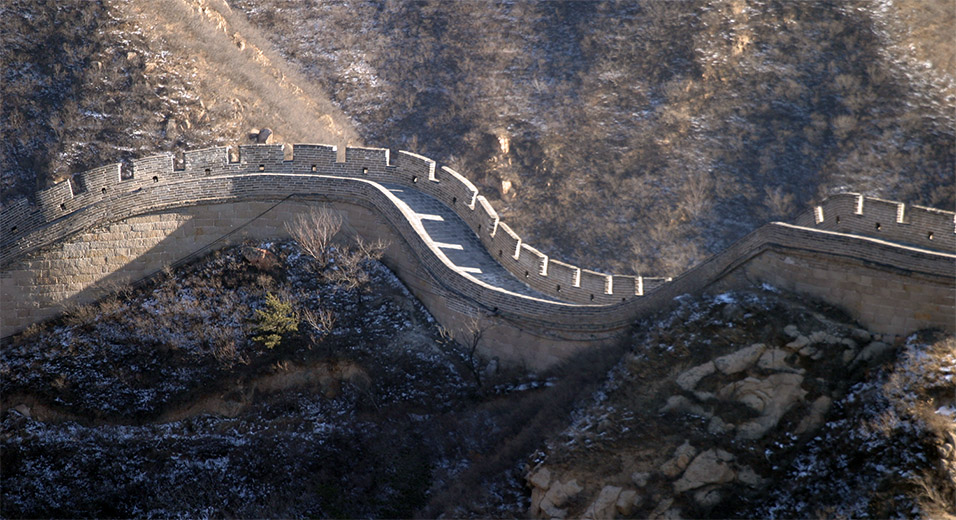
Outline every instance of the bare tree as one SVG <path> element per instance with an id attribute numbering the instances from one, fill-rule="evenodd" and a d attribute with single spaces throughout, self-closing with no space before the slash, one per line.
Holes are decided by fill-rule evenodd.
<path id="1" fill-rule="evenodd" d="M 365 242 L 361 236 L 356 236 L 356 245 L 358 250 L 362 257 L 366 259 L 379 260 L 383 255 L 390 243 L 379 238 L 371 242 Z"/>
<path id="2" fill-rule="evenodd" d="M 333 313 L 327 309 L 321 309 L 317 312 L 307 308 L 300 313 L 303 320 L 315 333 L 324 335 L 329 333 L 334 326 L 336 320 Z"/>
<path id="3" fill-rule="evenodd" d="M 309 328 L 308 332 L 310 340 L 313 345 L 317 344 L 320 336 L 323 337 L 329 334 L 335 326 L 335 317 L 331 310 L 327 309 L 322 309 L 315 311 L 309 308 L 304 308 L 300 314 L 302 319 Z M 327 343 L 328 347 L 328 355 L 331 356 L 332 352 L 331 345 Z"/>
<path id="4" fill-rule="evenodd" d="M 472 375 L 478 389 L 482 388 L 483 384 L 482 371 L 482 357 L 477 353 L 486 333 L 493 325 L 485 318 L 481 316 L 476 316 L 468 319 L 465 323 L 464 330 L 459 340 L 454 332 L 443 327 L 439 331 L 445 345 L 450 346 L 452 351 Z"/>
<path id="5" fill-rule="evenodd" d="M 301 249 L 316 260 L 320 269 L 327 267 L 329 260 L 329 247 L 332 240 L 341 228 L 342 220 L 338 214 L 324 208 L 322 209 L 313 209 L 306 215 L 298 215 L 291 224 L 287 223 L 285 227 L 287 231 L 298 244 Z"/>
<path id="6" fill-rule="evenodd" d="M 344 248 L 335 256 L 335 269 L 325 271 L 323 275 L 327 280 L 347 290 L 354 290 L 369 281 L 369 275 L 362 267 L 361 263 L 366 260 L 379 260 L 387 247 L 388 243 L 379 239 L 372 242 L 367 242 L 357 235 L 355 248 Z"/>

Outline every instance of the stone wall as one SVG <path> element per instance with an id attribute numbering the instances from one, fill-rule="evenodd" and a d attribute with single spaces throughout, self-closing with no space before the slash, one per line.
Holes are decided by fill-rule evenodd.
<path id="1" fill-rule="evenodd" d="M 380 235 L 394 244 L 384 259 L 447 328 L 459 328 L 463 317 L 483 314 L 492 325 L 488 345 L 491 354 L 539 368 L 555 362 L 577 349 L 612 341 L 641 316 L 665 307 L 678 295 L 739 283 L 764 282 L 818 297 L 842 307 L 878 331 L 902 334 L 929 324 L 953 331 L 954 254 L 956 247 L 952 213 L 923 208 L 893 209 L 902 221 L 885 221 L 889 206 L 853 195 L 837 196 L 799 218 L 800 225 L 767 224 L 675 280 L 607 275 L 554 260 L 521 241 L 466 178 L 419 155 L 382 149 L 347 148 L 344 162 L 337 162 L 334 146 L 295 145 L 291 160 L 282 145 L 241 146 L 238 162 L 230 162 L 225 147 L 184 153 L 182 169 L 174 169 L 171 154 L 133 161 L 131 173 L 114 165 L 75 175 L 72 179 L 39 193 L 34 204 L 22 200 L 5 208 L 0 216 L 0 257 L 2 289 L 2 336 L 7 336 L 36 321 L 55 315 L 66 305 L 90 301 L 113 285 L 137 280 L 163 267 L 246 237 L 264 239 L 284 236 L 284 223 L 313 204 L 334 204 L 354 233 L 373 238 Z M 440 260 L 383 183 L 415 188 L 440 200 L 459 214 L 495 258 L 518 279 L 561 302 L 531 297 L 488 286 Z"/>

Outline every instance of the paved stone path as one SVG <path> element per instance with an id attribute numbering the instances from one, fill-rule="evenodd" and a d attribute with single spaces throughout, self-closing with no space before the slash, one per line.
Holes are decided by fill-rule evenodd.
<path id="1" fill-rule="evenodd" d="M 455 212 L 438 200 L 419 191 L 395 184 L 382 183 L 400 202 L 403 210 L 413 221 L 419 223 L 425 234 L 425 239 L 438 250 L 439 256 L 444 256 L 455 269 L 487 284 L 515 293 L 551 301 L 562 301 L 539 292 L 520 281 L 496 261 L 482 244 L 477 236 Z"/>

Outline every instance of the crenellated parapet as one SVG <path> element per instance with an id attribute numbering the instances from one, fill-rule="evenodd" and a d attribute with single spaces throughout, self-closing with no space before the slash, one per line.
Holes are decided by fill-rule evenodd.
<path id="1" fill-rule="evenodd" d="M 333 145 L 242 145 L 234 156 L 224 147 L 157 155 L 87 171 L 38 193 L 33 203 L 19 199 L 0 211 L 0 337 L 13 334 L 36 322 L 60 314 L 66 306 L 94 301 L 111 283 L 134 283 L 167 266 L 240 239 L 272 240 L 286 235 L 283 226 L 321 204 L 347 216 L 349 233 L 390 242 L 384 260 L 443 325 L 466 335 L 463 324 L 478 314 L 494 322 L 487 342 L 491 354 L 539 368 L 561 360 L 577 349 L 613 342 L 627 333 L 637 319 L 675 304 L 681 295 L 735 287 L 772 286 L 821 299 L 844 309 L 871 330 L 900 335 L 931 326 L 953 332 L 956 309 L 956 224 L 954 213 L 848 194 L 835 195 L 800 216 L 795 224 L 775 222 L 761 227 L 676 278 L 609 275 L 553 259 L 521 239 L 468 179 L 446 166 L 414 153 L 377 148 L 347 148 L 341 156 Z M 437 227 L 468 246 L 460 262 L 481 257 L 481 276 L 468 263 L 455 263 L 450 247 L 430 234 Z"/>
<path id="2" fill-rule="evenodd" d="M 796 220 L 797 225 L 843 233 L 862 235 L 935 250 L 950 251 L 956 250 L 956 216 L 953 212 L 864 196 L 852 193 L 830 195 L 824 202 L 799 216 Z"/>
<path id="3" fill-rule="evenodd" d="M 468 179 L 447 166 L 440 166 L 429 158 L 407 151 L 392 154 L 389 149 L 348 147 L 343 161 L 338 160 L 336 146 L 313 144 L 295 144 L 288 150 L 284 144 L 240 146 L 237 161 L 231 161 L 229 147 L 218 147 L 184 152 L 179 165 L 171 152 L 132 161 L 130 170 L 126 173 L 118 163 L 75 174 L 68 180 L 41 191 L 34 205 L 20 199 L 4 209 L 0 218 L 3 234 L 0 240 L 4 261 L 17 254 L 18 244 L 23 237 L 51 223 L 96 205 L 109 205 L 116 197 L 141 190 L 168 190 L 185 181 L 224 176 L 271 174 L 336 175 L 410 187 L 434 197 L 455 211 L 476 235 L 494 258 L 517 278 L 536 290 L 564 301 L 590 305 L 614 304 L 647 294 L 671 279 L 661 278 L 605 274 L 571 265 L 549 257 L 527 244 L 501 219 L 490 203 Z M 28 249 L 41 239 L 34 238 L 30 243 L 20 243 L 18 249 Z M 198 194 L 184 192 L 181 197 L 188 199 Z"/>
<path id="4" fill-rule="evenodd" d="M 671 278 L 617 275 L 598 272 L 553 259 L 525 242 L 498 214 L 473 183 L 457 172 L 426 157 L 403 150 L 393 154 L 389 149 L 348 147 L 341 161 L 335 146 L 315 144 L 240 146 L 234 161 L 227 146 L 183 152 L 179 161 L 171 152 L 133 160 L 127 169 L 118 163 L 75 174 L 70 179 L 38 192 L 34 204 L 21 199 L 5 207 L 0 215 L 0 264 L 4 265 L 24 254 L 61 238 L 64 232 L 82 228 L 84 219 L 101 224 L 112 213 L 116 220 L 135 214 L 123 198 L 135 193 L 138 201 L 155 201 L 169 208 L 172 201 L 189 202 L 227 195 L 238 201 L 254 195 L 249 184 L 235 179 L 264 174 L 286 179 L 296 175 L 333 176 L 415 189 L 437 199 L 456 213 L 476 235 L 489 254 L 518 280 L 554 299 L 582 306 L 612 306 L 648 295 L 671 283 Z M 956 226 L 955 213 L 849 194 L 832 196 L 797 219 L 796 225 L 816 230 L 863 236 L 947 253 L 956 252 Z M 297 189 L 317 189 L 307 182 L 299 185 L 288 179 L 290 195 Z"/>

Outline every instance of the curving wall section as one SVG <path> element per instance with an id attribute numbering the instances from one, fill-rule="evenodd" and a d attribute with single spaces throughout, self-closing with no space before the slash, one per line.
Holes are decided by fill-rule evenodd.
<path id="1" fill-rule="evenodd" d="M 638 317 L 671 304 L 674 297 L 709 287 L 769 283 L 838 303 L 866 323 L 898 335 L 928 325 L 952 330 L 956 225 L 954 213 L 845 194 L 833 196 L 798 218 L 795 225 L 776 223 L 764 226 L 676 279 L 607 275 L 552 259 L 520 240 L 467 178 L 420 155 L 372 148 L 347 148 L 344 162 L 337 161 L 335 146 L 299 144 L 289 150 L 282 145 L 240 146 L 239 160 L 231 163 L 226 147 L 184 152 L 180 160 L 168 153 L 134 161 L 128 170 L 117 164 L 86 171 L 39 193 L 34 204 L 22 199 L 0 212 L 0 279 L 3 283 L 2 336 L 60 312 L 62 305 L 96 297 L 89 289 L 124 269 L 132 272 L 123 283 L 149 274 L 150 269 L 130 270 L 130 265 L 155 266 L 180 260 L 196 250 L 226 244 L 199 240 L 172 227 L 157 229 L 164 222 L 197 219 L 211 238 L 242 227 L 254 238 L 282 235 L 281 222 L 315 204 L 331 205 L 348 215 L 357 234 L 386 236 L 395 243 L 385 260 L 446 327 L 458 328 L 464 317 L 483 313 L 496 323 L 488 348 L 492 353 L 540 367 L 555 362 L 576 349 L 617 339 Z M 411 188 L 434 198 L 455 212 L 499 265 L 543 296 L 520 294 L 483 282 L 447 262 L 389 186 Z M 102 243 L 102 251 L 83 253 L 82 262 L 68 262 L 70 251 L 85 251 L 90 243 Z M 156 238 L 169 242 L 159 248 Z M 141 229 L 144 217 L 152 223 Z"/>
<path id="2" fill-rule="evenodd" d="M 38 193 L 36 206 L 22 199 L 4 210 L 0 219 L 0 227 L 4 232 L 0 245 L 3 251 L 0 261 L 28 250 L 48 237 L 37 237 L 35 241 L 17 245 L 17 241 L 35 229 L 94 204 L 106 204 L 125 193 L 158 188 L 173 182 L 229 175 L 250 175 L 268 173 L 337 175 L 408 186 L 432 196 L 456 211 L 498 261 L 515 276 L 542 293 L 570 302 L 593 304 L 615 303 L 643 295 L 666 282 L 668 278 L 610 275 L 596 272 L 554 260 L 522 241 L 499 217 L 491 205 L 466 178 L 447 167 L 438 168 L 434 160 L 402 150 L 393 157 L 388 149 L 364 148 L 346 148 L 345 162 L 337 162 L 335 146 L 294 144 L 288 160 L 285 145 L 240 146 L 239 161 L 230 163 L 227 147 L 184 152 L 181 169 L 174 167 L 175 158 L 171 153 L 134 160 L 126 176 L 118 163 L 74 175 L 69 182 L 63 182 Z"/>

